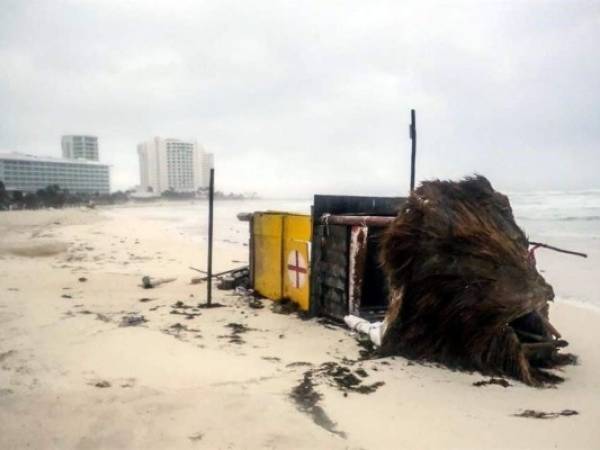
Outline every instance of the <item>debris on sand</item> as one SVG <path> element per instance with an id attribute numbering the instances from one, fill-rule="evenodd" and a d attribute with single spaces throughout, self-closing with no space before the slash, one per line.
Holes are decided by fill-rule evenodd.
<path id="1" fill-rule="evenodd" d="M 62 294 L 61 297 L 67 299 L 72 299 L 73 297 L 71 295 L 67 294 Z"/>
<path id="2" fill-rule="evenodd" d="M 273 362 L 281 362 L 281 358 L 277 357 L 264 356 L 260 358 L 266 361 Z"/>
<path id="3" fill-rule="evenodd" d="M 105 380 L 101 380 L 96 382 L 90 383 L 94 386 L 98 388 L 107 388 L 111 387 L 111 383 Z"/>
<path id="4" fill-rule="evenodd" d="M 180 323 L 176 323 L 172 325 L 168 328 L 164 330 L 163 331 L 167 334 L 169 334 L 177 337 L 183 332 L 191 332 L 198 333 L 201 331 L 198 329 L 188 328 L 187 326 Z"/>
<path id="5" fill-rule="evenodd" d="M 2 353 L 0 353 L 0 362 L 2 362 L 6 359 L 15 354 L 16 354 L 16 351 L 14 350 L 10 350 Z"/>
<path id="6" fill-rule="evenodd" d="M 189 309 L 194 307 L 190 305 L 186 305 L 183 301 L 178 301 L 171 305 L 172 308 L 183 309 Z"/>
<path id="7" fill-rule="evenodd" d="M 309 362 L 301 361 L 295 361 L 297 362 L 293 362 L 286 364 L 286 367 L 291 368 L 295 367 L 308 366 L 312 366 L 313 364 Z"/>
<path id="8" fill-rule="evenodd" d="M 147 320 L 143 315 L 135 313 L 131 313 L 122 317 L 120 325 L 121 327 L 136 326 L 140 325 L 146 322 L 147 322 Z"/>
<path id="9" fill-rule="evenodd" d="M 516 224 L 508 198 L 495 190 L 485 177 L 475 176 L 456 182 L 436 180 L 422 183 L 410 196 L 398 215 L 385 231 L 381 244 L 381 261 L 390 284 L 390 306 L 385 320 L 386 326 L 379 352 L 382 356 L 401 355 L 409 359 L 436 362 L 451 368 L 501 374 L 535 386 L 563 381 L 546 370 L 575 362 L 573 355 L 559 353 L 559 349 L 568 345 L 549 321 L 549 303 L 554 297 L 553 289 L 538 272 L 527 236 Z"/>
<path id="10" fill-rule="evenodd" d="M 149 289 L 154 288 L 162 284 L 172 282 L 176 280 L 176 278 L 152 278 L 148 276 L 144 276 L 143 278 L 142 276 L 142 284 L 141 286 L 145 289 Z"/>
<path id="11" fill-rule="evenodd" d="M 288 299 L 284 299 L 272 302 L 271 309 L 272 313 L 287 315 L 294 314 L 299 312 L 299 306 L 295 303 Z"/>
<path id="12" fill-rule="evenodd" d="M 369 376 L 365 369 L 361 368 L 356 369 L 354 372 L 348 367 L 339 364 L 335 362 L 326 362 L 321 365 L 317 372 L 321 373 L 330 383 L 345 393 L 350 392 L 354 392 L 362 394 L 369 394 L 374 392 L 386 383 L 381 381 L 370 384 L 363 384 L 363 379 Z"/>
<path id="13" fill-rule="evenodd" d="M 246 332 L 250 331 L 254 329 L 250 328 L 243 324 L 237 323 L 229 323 L 225 326 L 231 330 L 230 335 L 223 335 L 218 338 L 228 338 L 230 343 L 239 344 L 243 344 L 246 342 L 241 338 L 241 334 L 248 333 Z"/>
<path id="14" fill-rule="evenodd" d="M 366 371 L 362 368 L 358 368 L 360 369 L 356 369 L 355 372 L 357 375 L 363 378 L 367 377 L 368 375 Z"/>
<path id="15" fill-rule="evenodd" d="M 261 299 L 254 297 L 253 297 L 249 299 L 248 306 L 253 309 L 260 309 L 264 308 L 264 305 Z"/>
<path id="16" fill-rule="evenodd" d="M 313 375 L 311 371 L 306 371 L 303 376 L 303 380 L 291 390 L 290 396 L 295 403 L 299 411 L 303 412 L 311 416 L 314 423 L 328 431 L 345 439 L 347 434 L 337 429 L 337 425 L 327 415 L 323 409 L 318 403 L 322 399 L 322 395 L 314 389 L 314 385 L 312 377 Z"/>
<path id="17" fill-rule="evenodd" d="M 144 297 L 139 299 L 139 302 L 146 303 L 144 302 L 149 302 L 155 300 L 154 298 L 148 298 Z"/>
<path id="18" fill-rule="evenodd" d="M 487 385 L 497 385 L 501 386 L 505 388 L 510 387 L 511 385 L 508 381 L 502 378 L 491 378 L 488 380 L 484 380 L 478 381 L 473 383 L 473 386 L 479 387 Z"/>
<path id="19" fill-rule="evenodd" d="M 204 434 L 202 433 L 196 433 L 196 434 L 189 436 L 188 439 L 190 439 L 192 441 L 199 441 L 203 438 Z"/>
<path id="20" fill-rule="evenodd" d="M 203 314 L 199 312 L 197 308 L 189 305 L 187 305 L 180 301 L 179 301 L 172 305 L 172 310 L 171 308 L 170 314 L 179 315 L 183 315 L 188 320 L 195 319 L 193 318 Z"/>
<path id="21" fill-rule="evenodd" d="M 88 279 L 85 277 L 79 277 L 78 280 L 80 282 L 87 282 Z"/>
<path id="22" fill-rule="evenodd" d="M 514 416 L 519 417 L 541 419 L 553 419 L 562 416 L 572 416 L 580 414 L 577 410 L 565 409 L 559 412 L 545 412 L 533 410 L 528 409 L 518 414 L 514 414 Z"/>

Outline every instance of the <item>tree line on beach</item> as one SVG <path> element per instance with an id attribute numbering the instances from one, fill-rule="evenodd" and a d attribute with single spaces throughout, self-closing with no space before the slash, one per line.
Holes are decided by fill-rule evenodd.
<path id="1" fill-rule="evenodd" d="M 136 198 L 132 195 L 134 190 L 118 191 L 108 194 L 93 193 L 89 194 L 83 193 L 74 193 L 54 183 L 34 192 L 12 191 L 7 190 L 4 183 L 0 179 L 0 210 L 21 209 L 60 208 L 71 206 L 86 206 L 122 204 Z M 170 189 L 146 200 L 152 201 L 164 199 L 169 200 L 182 200 L 208 197 L 208 189 L 201 189 L 197 192 L 178 192 Z M 215 191 L 214 199 L 225 200 L 241 200 L 251 198 L 257 198 L 256 194 L 247 195 Z"/>
<path id="2" fill-rule="evenodd" d="M 0 210 L 17 209 L 64 208 L 62 207 L 70 206 L 123 203 L 129 200 L 129 192 L 118 191 L 110 194 L 93 193 L 95 194 L 72 193 L 56 184 L 49 185 L 42 189 L 32 192 L 15 191 L 11 192 L 7 191 L 4 183 L 0 180 Z"/>

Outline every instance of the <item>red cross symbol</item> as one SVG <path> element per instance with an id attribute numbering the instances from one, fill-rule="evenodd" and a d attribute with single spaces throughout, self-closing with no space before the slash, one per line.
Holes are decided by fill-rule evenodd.
<path id="1" fill-rule="evenodd" d="M 290 280 L 294 283 L 294 287 L 298 289 L 304 284 L 304 275 L 307 274 L 307 270 L 305 261 L 301 253 L 296 250 L 289 253 L 288 259 L 288 263 L 287 267 Z"/>

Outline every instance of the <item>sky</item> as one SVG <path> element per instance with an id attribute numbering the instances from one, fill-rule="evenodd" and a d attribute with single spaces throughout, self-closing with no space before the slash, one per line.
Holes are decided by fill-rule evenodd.
<path id="1" fill-rule="evenodd" d="M 112 166 L 112 190 L 129 188 L 140 183 L 136 144 L 155 136 L 197 140 L 215 155 L 216 188 L 228 192 L 256 192 L 265 197 L 307 197 L 313 194 L 402 195 L 408 193 L 410 174 L 410 142 L 408 128 L 411 107 L 417 111 L 417 181 L 435 178 L 456 179 L 476 172 L 488 177 L 497 189 L 507 191 L 600 189 L 600 1 L 427 2 L 423 1 L 199 1 L 48 1 L 0 0 L 0 150 L 59 156 L 62 134 L 93 134 L 99 137 L 100 159 Z"/>

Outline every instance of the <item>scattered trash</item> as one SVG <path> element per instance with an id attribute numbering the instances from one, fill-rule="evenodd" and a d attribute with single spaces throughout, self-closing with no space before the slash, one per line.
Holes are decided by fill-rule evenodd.
<path id="1" fill-rule="evenodd" d="M 92 385 L 98 388 L 107 388 L 111 387 L 111 385 L 108 381 L 104 380 L 101 380 L 94 383 Z"/>
<path id="2" fill-rule="evenodd" d="M 253 309 L 260 309 L 264 308 L 264 304 L 261 299 L 253 297 L 249 300 L 248 305 L 249 307 Z"/>
<path id="3" fill-rule="evenodd" d="M 344 316 L 344 321 L 351 330 L 367 335 L 371 341 L 375 346 L 380 346 L 381 344 L 382 337 L 385 331 L 385 326 L 383 322 L 376 322 L 372 323 L 362 318 L 356 316 L 350 315 Z"/>
<path id="4" fill-rule="evenodd" d="M 85 277 L 81 277 L 77 279 L 79 280 L 77 281 L 82 282 L 86 282 L 88 279 Z"/>
<path id="5" fill-rule="evenodd" d="M 254 294 L 254 290 L 243 286 L 238 286 L 235 288 L 235 292 L 237 295 L 244 296 L 253 296 Z"/>
<path id="6" fill-rule="evenodd" d="M 216 278 L 221 279 L 227 276 L 231 275 L 234 280 L 234 285 L 231 287 L 222 287 L 216 286 L 222 289 L 233 289 L 237 286 L 242 285 L 247 286 L 249 283 L 249 269 L 247 265 L 242 267 L 228 270 L 212 274 L 212 278 Z M 204 281 L 208 280 L 207 272 L 190 266 L 190 269 L 206 274 L 201 277 L 193 277 L 191 280 L 191 284 L 198 284 Z M 229 282 L 223 286 L 227 286 Z"/>
<path id="7" fill-rule="evenodd" d="M 518 414 L 514 414 L 514 416 L 519 417 L 529 418 L 544 419 L 553 419 L 562 416 L 572 416 L 577 415 L 580 413 L 574 410 L 566 409 L 559 412 L 545 412 L 533 410 L 528 409 Z"/>
<path id="8" fill-rule="evenodd" d="M 151 300 L 156 300 L 153 298 L 147 298 L 145 297 L 138 300 L 143 303 L 153 301 Z"/>
<path id="9" fill-rule="evenodd" d="M 233 271 L 221 277 L 219 283 L 217 284 L 217 288 L 223 290 L 230 290 L 234 289 L 238 287 L 245 287 L 249 285 L 249 267 L 244 267 Z"/>
<path id="10" fill-rule="evenodd" d="M 67 299 L 72 299 L 73 297 L 71 295 L 67 294 L 62 294 L 61 297 Z"/>

